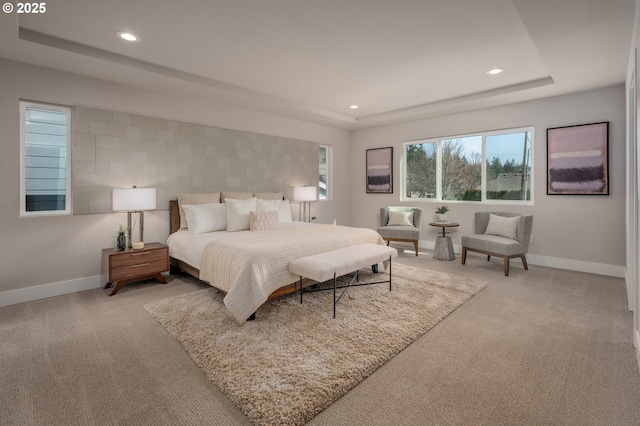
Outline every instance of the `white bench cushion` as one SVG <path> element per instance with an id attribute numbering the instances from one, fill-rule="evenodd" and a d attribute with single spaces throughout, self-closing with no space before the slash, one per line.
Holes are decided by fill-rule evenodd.
<path id="1" fill-rule="evenodd" d="M 388 261 L 390 257 L 397 257 L 397 250 L 391 247 L 370 243 L 366 243 L 317 254 L 297 259 L 290 263 L 289 270 L 292 274 L 311 279 L 318 282 L 323 282 L 334 278 L 334 276 L 341 276 L 369 266 L 375 265 L 381 262 Z"/>

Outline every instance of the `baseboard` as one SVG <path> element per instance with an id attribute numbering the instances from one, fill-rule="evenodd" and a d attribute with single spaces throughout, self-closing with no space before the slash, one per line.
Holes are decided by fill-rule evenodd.
<path id="1" fill-rule="evenodd" d="M 0 307 L 21 303 L 102 287 L 105 281 L 102 275 L 94 276 L 47 284 L 21 289 L 0 292 Z M 568 270 L 584 272 L 621 278 L 625 278 L 625 268 L 621 266 L 550 257 L 531 254 L 527 254 L 527 260 L 530 265 L 535 265 Z M 419 248 L 431 250 L 435 249 L 435 242 L 420 240 Z M 397 243 L 397 246 L 413 251 L 413 245 Z M 461 251 L 461 246 L 454 245 L 454 250 L 458 256 Z"/>
<path id="2" fill-rule="evenodd" d="M 528 265 L 534 265 L 567 270 L 591 273 L 621 278 L 625 278 L 626 268 L 620 265 L 614 265 L 592 262 L 560 258 L 531 254 L 527 254 L 526 257 Z M 419 248 L 431 250 L 435 249 L 435 241 L 423 240 L 419 240 Z M 462 249 L 460 245 L 454 244 L 454 249 L 456 256 L 460 256 Z M 401 247 L 406 247 L 407 250 L 413 251 L 413 245 L 405 245 L 397 244 Z"/>
<path id="3" fill-rule="evenodd" d="M 638 363 L 639 369 L 640 367 L 640 331 L 638 330 L 634 330 L 633 337 L 633 341 L 634 347 L 636 350 L 636 358 Z"/>
<path id="4" fill-rule="evenodd" d="M 626 273 L 624 266 L 582 261 L 578 260 L 550 257 L 531 254 L 527 254 L 527 263 L 535 265 L 568 270 L 584 272 L 615 277 L 620 278 L 624 278 Z"/>
<path id="5" fill-rule="evenodd" d="M 0 292 L 0 307 L 43 299 L 81 291 L 98 288 L 104 286 L 104 282 L 102 274 L 94 276 L 59 282 L 35 286 L 22 289 L 12 290 Z"/>

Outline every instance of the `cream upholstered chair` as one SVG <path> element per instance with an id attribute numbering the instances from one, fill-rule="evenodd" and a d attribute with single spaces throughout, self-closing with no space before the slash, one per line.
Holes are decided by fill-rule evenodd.
<path id="1" fill-rule="evenodd" d="M 475 212 L 475 235 L 462 237 L 462 253 L 461 260 L 463 265 L 465 264 L 467 251 L 472 251 L 486 254 L 489 262 L 491 255 L 503 258 L 505 276 L 509 276 L 509 262 L 511 258 L 520 257 L 525 270 L 528 270 L 526 255 L 531 235 L 533 215 L 503 212 Z"/>
<path id="2" fill-rule="evenodd" d="M 413 207 L 384 207 L 380 209 L 380 226 L 377 231 L 387 243 L 388 246 L 390 241 L 413 242 L 416 256 L 418 256 L 418 246 L 421 230 L 422 209 Z"/>

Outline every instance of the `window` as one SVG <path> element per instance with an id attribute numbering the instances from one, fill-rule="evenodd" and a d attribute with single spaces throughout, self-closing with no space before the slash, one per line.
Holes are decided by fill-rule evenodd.
<path id="1" fill-rule="evenodd" d="M 20 102 L 20 125 L 21 175 L 20 188 L 21 192 L 20 211 L 21 216 L 47 215 L 54 214 L 71 214 L 70 186 L 71 182 L 70 175 L 70 120 L 71 108 L 26 102 Z"/>
<path id="2" fill-rule="evenodd" d="M 330 165 L 330 147 L 325 145 L 319 145 L 319 199 L 324 200 L 329 199 L 329 187 Z"/>
<path id="3" fill-rule="evenodd" d="M 405 143 L 404 192 L 404 199 L 432 199 L 440 201 L 468 201 L 475 202 L 488 201 L 531 202 L 532 167 L 531 162 L 532 128 L 512 130 Z"/>

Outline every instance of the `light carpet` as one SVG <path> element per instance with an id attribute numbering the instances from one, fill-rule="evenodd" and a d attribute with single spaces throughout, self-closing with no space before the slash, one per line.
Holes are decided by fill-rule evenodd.
<path id="1" fill-rule="evenodd" d="M 266 303 L 258 310 L 256 320 L 240 324 L 227 312 L 223 302 L 224 293 L 212 288 L 165 299 L 145 306 L 146 310 L 177 339 L 206 374 L 254 423 L 261 425 L 301 425 L 323 410 L 487 285 L 481 281 L 408 266 L 393 264 L 393 288 L 390 293 L 388 283 L 349 289 L 337 306 L 337 319 L 333 319 L 332 291 L 304 294 L 304 303 L 300 304 L 299 295 L 289 295 Z M 378 280 L 385 277 L 387 273 L 374 274 L 361 272 L 361 280 Z"/>

